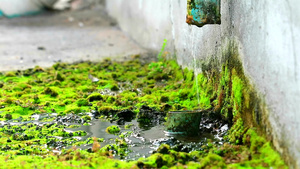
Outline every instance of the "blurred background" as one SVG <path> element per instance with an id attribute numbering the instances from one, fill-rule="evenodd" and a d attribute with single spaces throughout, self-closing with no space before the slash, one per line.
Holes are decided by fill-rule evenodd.
<path id="1" fill-rule="evenodd" d="M 15 70 L 31 68 L 37 65 L 44 67 L 49 67 L 58 62 L 63 62 L 96 61 L 101 61 L 103 58 L 108 57 L 119 59 L 135 54 L 149 53 L 133 41 L 124 33 L 119 28 L 115 20 L 108 16 L 104 4 L 104 0 L 75 0 L 71 1 L 67 0 L 0 0 L 0 8 L 3 15 L 0 19 L 0 71 Z"/>

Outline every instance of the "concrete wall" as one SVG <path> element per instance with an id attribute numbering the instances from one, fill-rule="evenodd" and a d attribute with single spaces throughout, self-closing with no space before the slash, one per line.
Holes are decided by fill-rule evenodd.
<path id="1" fill-rule="evenodd" d="M 300 11 L 298 8 L 300 4 L 299 0 L 282 0 L 272 1 L 250 0 L 221 0 L 222 25 L 207 25 L 201 28 L 194 26 L 190 26 L 185 23 L 187 2 L 182 0 L 108 0 L 106 3 L 106 7 L 109 14 L 118 20 L 120 27 L 137 42 L 143 46 L 154 50 L 159 51 L 163 43 L 163 39 L 168 39 L 167 49 L 176 55 L 179 63 L 185 66 L 199 68 L 192 60 L 202 60 L 207 58 L 220 56 L 223 49 L 229 41 L 235 41 L 239 47 L 239 51 L 243 64 L 246 73 L 252 82 L 259 91 L 264 99 L 269 110 L 269 115 L 268 119 L 271 126 L 270 133 L 272 136 L 274 145 L 280 153 L 287 154 L 289 165 L 295 168 L 300 168 Z"/>

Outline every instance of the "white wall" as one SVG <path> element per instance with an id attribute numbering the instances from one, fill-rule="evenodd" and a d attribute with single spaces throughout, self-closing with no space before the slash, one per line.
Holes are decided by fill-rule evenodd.
<path id="1" fill-rule="evenodd" d="M 225 0 L 221 1 L 222 25 L 207 25 L 201 28 L 194 26 L 189 26 L 185 23 L 186 11 L 186 0 L 106 0 L 106 7 L 109 14 L 118 20 L 120 27 L 142 46 L 159 51 L 162 45 L 164 39 L 168 39 L 167 49 L 177 55 L 178 62 L 185 66 L 194 67 L 194 55 L 197 61 L 208 57 L 221 55 L 222 48 L 231 40 L 236 41 L 239 45 L 240 54 L 246 74 L 248 75 L 265 100 L 269 110 L 269 120 L 273 137 L 273 142 L 279 152 L 289 154 L 291 161 L 290 165 L 300 169 L 300 53 L 300 0 L 281 0 L 273 1 L 251 0 Z"/>

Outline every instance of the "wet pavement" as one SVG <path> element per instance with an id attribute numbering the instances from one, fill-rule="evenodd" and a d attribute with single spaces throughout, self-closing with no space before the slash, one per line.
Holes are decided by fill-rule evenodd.
<path id="1" fill-rule="evenodd" d="M 31 68 L 37 65 L 44 67 L 49 67 L 59 61 L 64 62 L 93 61 L 100 61 L 108 57 L 118 60 L 127 56 L 138 54 L 150 55 L 148 51 L 140 47 L 135 43 L 121 31 L 114 20 L 107 16 L 106 12 L 102 6 L 98 6 L 88 9 L 75 11 L 53 12 L 48 11 L 36 16 L 30 16 L 10 19 L 0 18 L 0 71 L 17 70 Z"/>

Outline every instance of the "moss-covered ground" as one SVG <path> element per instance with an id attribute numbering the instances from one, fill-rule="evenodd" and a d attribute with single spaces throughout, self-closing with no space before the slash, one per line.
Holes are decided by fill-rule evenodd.
<path id="1" fill-rule="evenodd" d="M 269 142 L 263 137 L 258 135 L 255 128 L 249 128 L 242 117 L 244 110 L 250 110 L 251 104 L 251 97 L 248 93 L 249 88 L 242 71 L 235 66 L 230 66 L 230 62 L 225 62 L 221 71 L 212 70 L 204 72 L 195 76 L 193 70 L 183 69 L 173 60 L 164 60 L 147 64 L 141 63 L 138 56 L 133 56 L 132 60 L 124 62 L 114 62 L 108 59 L 100 63 L 94 63 L 88 62 L 73 64 L 58 63 L 47 69 L 39 67 L 22 71 L 7 72 L 0 75 L 0 119 L 1 123 L 0 132 L 0 168 L 150 168 L 287 168 L 285 164 Z M 98 112 L 100 117 L 112 120 L 116 120 L 120 118 L 119 114 L 123 114 L 121 118 L 125 118 L 124 113 L 131 113 L 142 121 L 150 120 L 138 111 L 144 104 L 160 112 L 166 112 L 172 110 L 185 110 L 204 109 L 214 112 L 215 117 L 220 119 L 232 126 L 226 137 L 224 145 L 216 145 L 210 141 L 199 150 L 191 152 L 179 152 L 164 144 L 152 155 L 146 158 L 141 158 L 135 161 L 125 161 L 114 159 L 114 151 L 126 155 L 127 145 L 122 134 L 113 144 L 101 147 L 102 138 L 89 138 L 85 140 L 77 140 L 75 136 L 86 136 L 86 131 L 67 132 L 66 128 L 77 128 L 81 125 L 90 125 L 91 117 L 87 112 Z M 69 114 L 77 120 L 77 125 L 68 125 L 56 119 L 65 119 Z M 107 133 L 118 134 L 119 130 L 118 126 L 107 127 Z M 87 150 L 81 150 L 75 147 L 85 144 L 92 144 L 92 148 Z M 45 117 L 43 125 L 34 123 L 35 117 Z M 60 142 L 62 146 L 58 152 L 55 148 Z M 66 146 L 74 147 L 69 149 L 63 148 Z"/>

